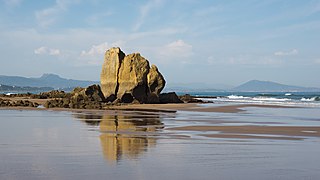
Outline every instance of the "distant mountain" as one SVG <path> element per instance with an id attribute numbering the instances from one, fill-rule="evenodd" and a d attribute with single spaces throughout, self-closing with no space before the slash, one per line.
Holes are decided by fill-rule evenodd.
<path id="1" fill-rule="evenodd" d="M 257 92 L 307 92 L 311 91 L 312 92 L 316 91 L 320 91 L 320 88 L 312 88 L 296 86 L 286 85 L 274 82 L 268 81 L 251 80 L 251 81 L 245 83 L 232 89 L 232 91 L 238 91 Z"/>
<path id="2" fill-rule="evenodd" d="M 7 86 L 35 87 L 51 87 L 55 89 L 69 89 L 73 87 L 85 87 L 94 84 L 99 84 L 99 82 L 97 81 L 86 81 L 69 79 L 61 78 L 60 76 L 53 74 L 44 74 L 39 78 L 29 78 L 18 76 L 8 76 L 0 75 L 0 84 L 9 85 Z"/>
<path id="3" fill-rule="evenodd" d="M 46 91 L 50 91 L 54 89 L 51 87 L 25 87 L 15 86 L 11 86 L 0 84 L 0 93 L 25 93 L 30 92 L 37 93 Z"/>

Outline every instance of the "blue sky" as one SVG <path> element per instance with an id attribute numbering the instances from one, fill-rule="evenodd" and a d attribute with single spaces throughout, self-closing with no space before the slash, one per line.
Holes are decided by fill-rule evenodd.
<path id="1" fill-rule="evenodd" d="M 204 82 L 210 84 L 220 84 L 237 85 L 252 79 L 267 80 L 294 85 L 320 87 L 320 0 L 236 0 L 232 1 L 166 0 L 115 1 L 109 0 L 43 0 L 39 1 L 23 0 L 1 0 L 0 9 L 0 74 L 33 77 L 38 77 L 45 73 L 55 73 L 67 78 L 90 80 L 99 80 L 105 50 L 113 46 L 119 46 L 127 54 L 139 52 L 153 64 L 157 65 L 169 83 L 183 83 Z"/>

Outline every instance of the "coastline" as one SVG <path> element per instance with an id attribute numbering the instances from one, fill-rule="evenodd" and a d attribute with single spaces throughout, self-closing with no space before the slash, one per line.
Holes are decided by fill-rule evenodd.
<path id="1" fill-rule="evenodd" d="M 254 104 L 244 104 L 226 105 L 222 105 L 211 107 L 203 106 L 202 107 L 203 103 L 179 103 L 175 104 L 172 103 L 168 104 L 125 104 L 113 105 L 107 106 L 102 109 L 85 109 L 63 108 L 53 108 L 25 107 L 21 106 L 11 107 L 0 107 L 0 109 L 24 110 L 41 110 L 64 111 L 70 111 L 93 112 L 103 112 L 107 110 L 138 111 L 145 111 L 166 112 L 186 111 L 199 112 L 208 112 L 231 113 L 237 113 L 247 111 L 242 108 L 254 107 L 259 108 L 301 108 L 299 107 L 288 106 L 278 105 Z M 45 101 L 36 99 L 26 99 L 32 102 L 36 102 L 43 105 Z"/>

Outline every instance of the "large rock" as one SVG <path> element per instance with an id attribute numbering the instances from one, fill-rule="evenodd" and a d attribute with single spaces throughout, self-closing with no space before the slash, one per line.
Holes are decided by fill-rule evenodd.
<path id="1" fill-rule="evenodd" d="M 128 102 L 128 98 L 133 99 L 129 97 L 131 96 L 137 100 L 141 103 L 143 103 L 147 101 L 148 86 L 147 85 L 147 76 L 150 68 L 149 66 L 149 62 L 138 53 L 134 53 L 126 56 L 125 57 L 122 64 L 121 65 L 118 79 L 119 87 L 118 91 L 117 96 L 121 101 Z"/>
<path id="2" fill-rule="evenodd" d="M 80 108 L 93 109 L 97 108 L 100 109 L 101 103 L 105 101 L 105 98 L 103 94 L 99 85 L 92 85 L 86 88 L 76 88 L 71 92 L 71 96 L 69 106 L 71 108 Z"/>
<path id="3" fill-rule="evenodd" d="M 159 103 L 159 95 L 161 91 L 165 85 L 165 81 L 163 77 L 156 66 L 152 65 L 150 69 L 149 61 L 140 55 L 140 53 L 136 53 L 130 54 L 126 56 L 119 48 L 111 48 L 106 52 L 101 74 L 101 88 L 106 100 L 111 102 L 115 101 L 119 102 L 130 103 L 134 101 L 141 103 Z"/>
<path id="4" fill-rule="evenodd" d="M 107 100 L 108 101 L 113 101 L 115 100 L 117 96 L 118 86 L 118 79 L 120 67 L 125 56 L 125 54 L 119 49 L 121 48 L 112 48 L 107 51 L 106 50 L 104 62 L 102 67 L 101 78 L 101 88 L 103 93 Z"/>

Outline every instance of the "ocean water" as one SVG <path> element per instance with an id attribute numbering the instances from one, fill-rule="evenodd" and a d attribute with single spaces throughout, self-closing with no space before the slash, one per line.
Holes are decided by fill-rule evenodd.
<path id="1" fill-rule="evenodd" d="M 192 92 L 191 95 L 202 97 L 206 98 L 199 98 L 208 101 L 212 101 L 216 103 L 244 103 L 267 104 L 281 105 L 302 106 L 313 106 L 320 107 L 320 92 Z M 178 93 L 181 94 L 186 94 L 184 93 Z"/>

